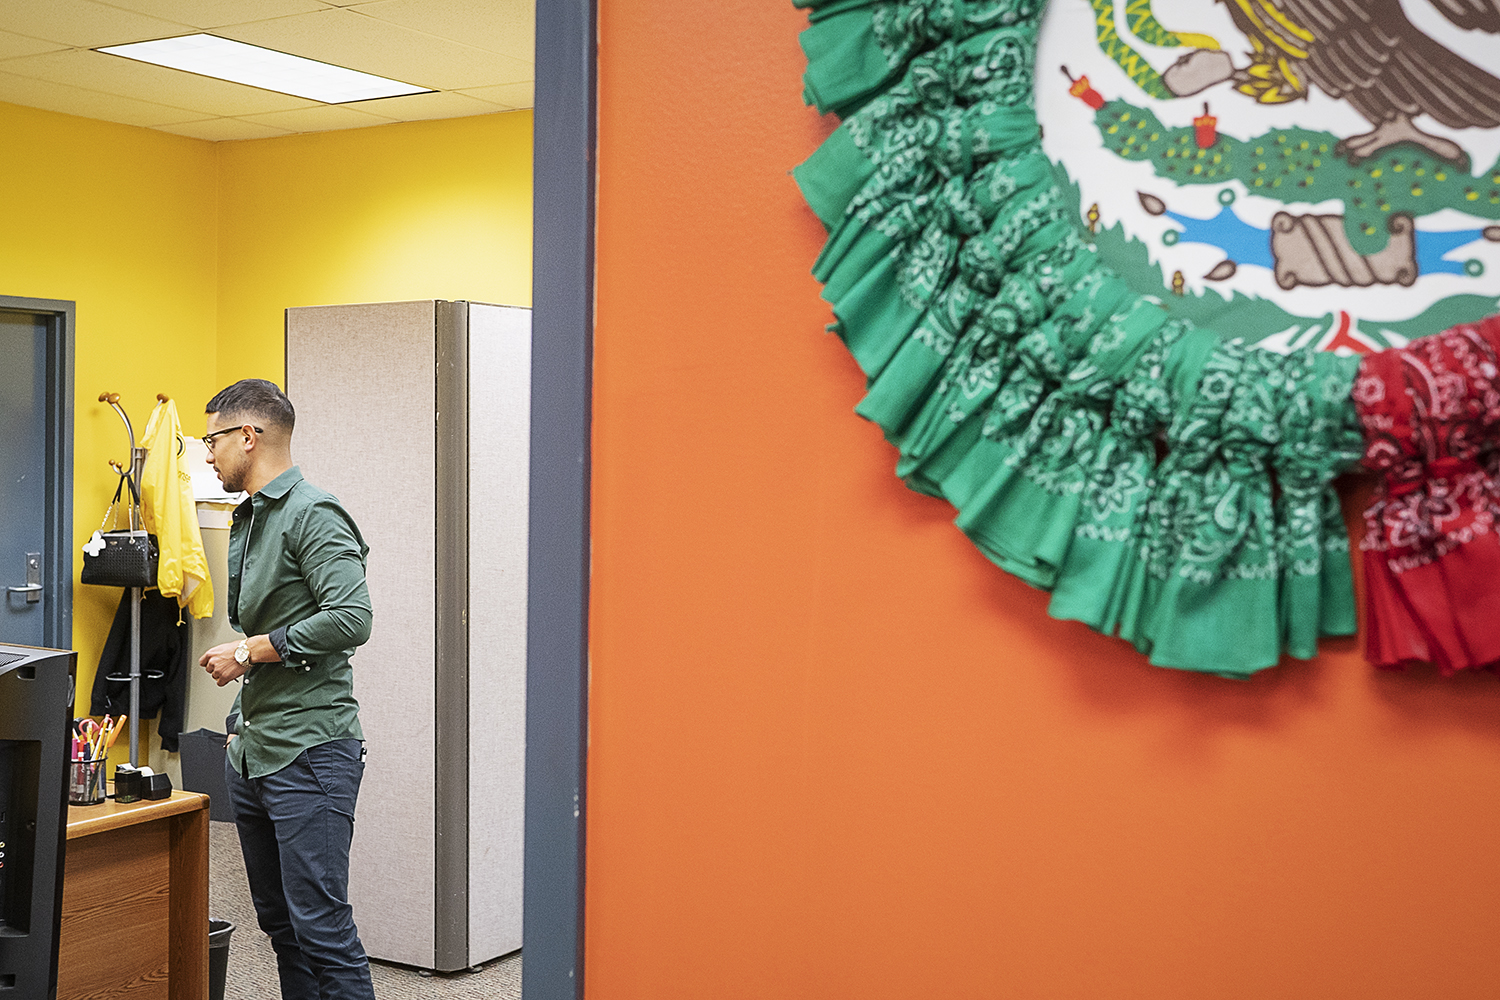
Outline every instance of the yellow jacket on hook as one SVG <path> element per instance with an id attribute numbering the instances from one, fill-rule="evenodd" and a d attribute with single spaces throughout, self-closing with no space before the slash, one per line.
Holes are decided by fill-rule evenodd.
<path id="1" fill-rule="evenodd" d="M 142 444 L 148 450 L 142 473 L 141 496 L 145 525 L 159 540 L 158 588 L 163 595 L 176 597 L 193 617 L 209 617 L 213 611 L 213 591 L 198 521 L 191 474 L 186 464 L 185 448 L 175 402 L 164 398 L 154 409 L 145 428 Z"/>

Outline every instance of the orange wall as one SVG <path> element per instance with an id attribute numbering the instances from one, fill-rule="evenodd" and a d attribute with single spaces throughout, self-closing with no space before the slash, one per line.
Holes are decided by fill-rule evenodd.
<path id="1" fill-rule="evenodd" d="M 819 332 L 828 315 L 808 271 L 823 236 L 787 174 L 832 127 L 800 104 L 798 33 L 806 18 L 781 0 L 601 0 L 598 300 L 595 383 L 594 552 L 586 983 L 589 998 L 988 998 L 1064 1000 L 1494 998 L 1500 954 L 1490 929 L 1500 895 L 1500 687 L 1493 678 L 1375 675 L 1350 640 L 1328 643 L 1324 657 L 1242 683 L 1153 669 L 1120 643 L 1045 617 L 1044 596 L 993 569 L 952 526 L 945 504 L 904 491 L 878 430 L 852 415 L 863 380 L 837 340 Z"/>

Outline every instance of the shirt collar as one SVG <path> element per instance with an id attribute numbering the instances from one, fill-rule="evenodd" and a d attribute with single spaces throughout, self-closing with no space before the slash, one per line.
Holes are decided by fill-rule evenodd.
<path id="1" fill-rule="evenodd" d="M 263 497 L 268 500 L 278 500 L 283 497 L 303 479 L 299 466 L 294 465 L 276 477 L 257 492 L 256 496 Z"/>

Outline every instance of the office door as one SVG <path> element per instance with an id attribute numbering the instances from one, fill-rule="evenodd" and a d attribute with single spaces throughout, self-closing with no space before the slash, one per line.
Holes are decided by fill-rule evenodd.
<path id="1" fill-rule="evenodd" d="M 65 493 L 70 490 L 70 380 L 71 303 L 42 303 L 68 308 L 33 311 L 13 308 L 20 300 L 0 300 L 0 586 L 4 587 L 4 607 L 0 611 L 0 641 L 35 646 L 70 646 L 71 554 L 65 551 L 71 505 Z"/>

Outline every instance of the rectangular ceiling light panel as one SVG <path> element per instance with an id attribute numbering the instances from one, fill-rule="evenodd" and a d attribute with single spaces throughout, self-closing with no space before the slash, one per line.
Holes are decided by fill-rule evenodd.
<path id="1" fill-rule="evenodd" d="M 326 103 L 335 104 L 432 92 L 428 89 L 208 34 L 194 34 L 170 38 L 98 48 L 100 52 Z"/>

